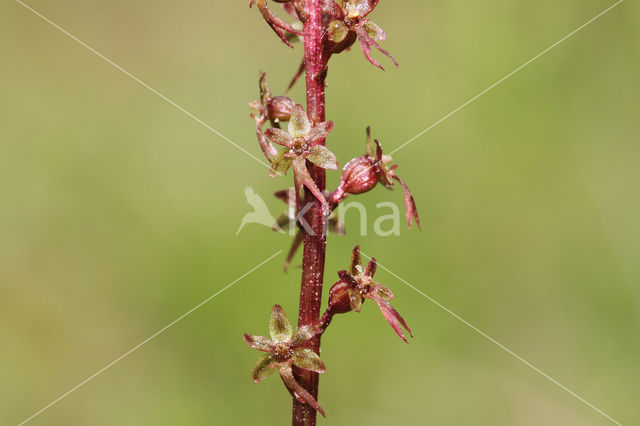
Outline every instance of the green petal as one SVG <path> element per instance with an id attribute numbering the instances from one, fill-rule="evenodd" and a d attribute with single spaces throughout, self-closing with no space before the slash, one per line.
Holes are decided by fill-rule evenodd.
<path id="1" fill-rule="evenodd" d="M 373 39 L 377 41 L 383 41 L 387 38 L 385 33 L 378 25 L 371 21 L 367 21 L 366 23 L 365 21 L 364 27 L 368 35 Z"/>
<path id="2" fill-rule="evenodd" d="M 309 148 L 310 155 L 306 158 L 314 164 L 322 168 L 327 169 L 336 170 L 338 167 L 337 158 L 330 150 L 323 146 L 319 145 L 315 145 Z"/>
<path id="3" fill-rule="evenodd" d="M 272 352 L 274 348 L 273 342 L 269 339 L 265 337 L 261 336 L 256 336 L 245 334 L 244 339 L 248 346 L 254 349 L 265 352 Z"/>
<path id="4" fill-rule="evenodd" d="M 266 354 L 260 357 L 253 369 L 252 374 L 252 378 L 255 383 L 258 383 L 273 373 L 277 369 L 275 369 L 270 366 L 275 362 L 275 356 L 270 354 Z"/>
<path id="5" fill-rule="evenodd" d="M 309 120 L 306 113 L 300 104 L 296 104 L 292 113 L 291 118 L 288 125 L 288 131 L 291 136 L 295 138 L 300 137 L 304 138 L 310 133 L 311 127 Z"/>
<path id="6" fill-rule="evenodd" d="M 292 159 L 284 157 L 290 150 L 289 148 L 281 149 L 273 160 L 271 164 L 269 175 L 271 177 L 281 176 L 286 174 L 292 164 Z"/>
<path id="7" fill-rule="evenodd" d="M 292 335 L 292 327 L 287 316 L 284 311 L 280 305 L 275 305 L 272 310 L 270 321 L 269 329 L 272 340 L 276 343 L 285 342 L 291 339 Z"/>
<path id="8" fill-rule="evenodd" d="M 323 362 L 317 354 L 313 350 L 305 348 L 300 348 L 293 351 L 292 356 L 293 362 L 297 367 L 323 374 L 327 369 L 326 368 Z"/>
<path id="9" fill-rule="evenodd" d="M 326 139 L 329 133 L 333 130 L 334 123 L 330 121 L 328 122 L 324 122 L 320 123 L 312 128 L 307 136 L 306 140 L 310 145 L 321 140 Z"/>
<path id="10" fill-rule="evenodd" d="M 342 21 L 335 20 L 330 23 L 328 28 L 329 40 L 335 43 L 341 43 L 347 37 L 349 30 L 347 25 Z"/>
<path id="11" fill-rule="evenodd" d="M 313 337 L 316 333 L 316 327 L 308 325 L 299 328 L 294 335 L 291 342 L 293 348 L 302 345 Z"/>
<path id="12" fill-rule="evenodd" d="M 279 145 L 284 146 L 291 147 L 292 143 L 292 139 L 290 135 L 282 129 L 274 128 L 268 128 L 264 133 L 270 140 Z"/>
<path id="13" fill-rule="evenodd" d="M 349 289 L 348 291 L 350 303 L 352 310 L 359 313 L 361 309 L 363 303 L 363 299 L 359 291 L 354 289 Z"/>

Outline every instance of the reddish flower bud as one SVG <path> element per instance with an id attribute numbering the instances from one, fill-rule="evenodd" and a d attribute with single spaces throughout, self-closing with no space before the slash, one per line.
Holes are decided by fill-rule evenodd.
<path id="1" fill-rule="evenodd" d="M 363 156 L 351 160 L 344 168 L 342 174 L 341 186 L 345 193 L 352 194 L 361 194 L 372 190 L 377 184 L 379 180 L 379 171 L 375 164 L 375 159 L 368 156 Z"/>
<path id="2" fill-rule="evenodd" d="M 332 286 L 330 290 L 329 301 L 329 310 L 334 314 L 338 314 L 350 312 L 352 310 L 350 301 L 349 290 L 352 286 L 348 283 L 343 281 L 338 281 Z"/>
<path id="3" fill-rule="evenodd" d="M 267 99 L 267 111 L 268 117 L 274 120 L 279 121 L 289 121 L 292 113 L 295 106 L 295 102 L 291 99 L 285 96 L 278 96 Z"/>

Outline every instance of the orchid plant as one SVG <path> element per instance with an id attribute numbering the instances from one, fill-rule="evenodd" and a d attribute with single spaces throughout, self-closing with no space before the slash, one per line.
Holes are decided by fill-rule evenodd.
<path id="1" fill-rule="evenodd" d="M 420 223 L 414 198 L 406 184 L 396 173 L 397 165 L 391 165 L 392 158 L 384 153 L 380 141 L 371 139 L 371 130 L 367 127 L 365 155 L 352 159 L 343 167 L 339 186 L 331 192 L 326 189 L 326 170 L 338 170 L 338 159 L 326 146 L 326 140 L 335 124 L 326 120 L 325 89 L 329 61 L 333 55 L 348 51 L 357 41 L 367 61 L 378 68 L 385 69 L 372 55 L 372 49 L 376 49 L 397 65 L 397 61 L 378 44 L 386 39 L 386 33 L 369 18 L 380 0 L 274 0 L 291 19 L 290 23 L 276 15 L 265 0 L 251 0 L 250 7 L 255 4 L 267 23 L 281 40 L 291 48 L 296 40 L 302 40 L 304 45 L 303 61 L 287 90 L 281 95 L 274 96 L 262 71 L 259 76 L 259 99 L 250 104 L 259 145 L 270 165 L 269 176 L 273 178 L 285 175 L 293 168 L 293 190 L 278 191 L 275 196 L 286 203 L 290 210 L 273 225 L 277 231 L 293 222 L 298 229 L 285 263 L 286 270 L 300 245 L 304 247 L 298 325 L 295 331 L 283 310 L 278 304 L 272 308 L 269 328 L 270 338 L 245 334 L 244 340 L 252 348 L 264 353 L 253 368 L 252 377 L 256 384 L 277 371 L 293 399 L 293 425 L 315 425 L 317 412 L 326 415 L 318 400 L 318 374 L 325 373 L 326 368 L 319 356 L 321 339 L 335 315 L 361 311 L 367 299 L 374 302 L 397 335 L 408 343 L 405 333 L 412 334 L 405 320 L 389 303 L 394 297 L 391 290 L 374 280 L 378 262 L 373 258 L 363 268 L 359 245 L 353 249 L 349 268 L 338 272 L 339 280 L 330 288 L 327 308 L 320 316 L 326 253 L 326 235 L 329 229 L 343 234 L 344 228 L 333 212 L 348 196 L 366 193 L 380 184 L 392 190 L 396 181 L 402 187 L 408 227 Z M 304 72 L 306 82 L 306 110 L 286 94 Z M 286 131 L 280 127 L 287 122 Z"/>

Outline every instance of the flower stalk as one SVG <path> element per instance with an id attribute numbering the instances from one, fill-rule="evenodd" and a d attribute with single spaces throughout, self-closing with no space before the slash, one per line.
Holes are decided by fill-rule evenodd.
<path id="1" fill-rule="evenodd" d="M 275 0 L 295 22 L 290 24 L 272 12 L 265 0 L 251 0 L 250 6 L 255 4 L 269 26 L 288 47 L 301 38 L 304 44 L 304 58 L 284 96 L 274 96 L 266 81 L 266 74 L 261 72 L 259 81 L 260 99 L 251 103 L 260 148 L 271 165 L 268 176 L 275 178 L 286 174 L 292 168 L 294 189 L 276 192 L 275 196 L 286 203 L 289 209 L 272 227 L 279 232 L 288 225 L 298 227 L 285 263 L 286 271 L 299 246 L 303 247 L 298 326 L 295 333 L 282 309 L 278 304 L 272 310 L 270 325 L 270 338 L 245 334 L 245 341 L 250 347 L 265 353 L 255 365 L 251 376 L 256 383 L 277 371 L 293 399 L 292 426 L 315 426 L 317 412 L 325 413 L 318 401 L 319 375 L 327 370 L 320 358 L 321 338 L 335 315 L 361 311 L 366 300 L 374 302 L 398 336 L 407 343 L 405 331 L 412 335 L 406 320 L 388 303 L 395 297 L 388 288 L 373 280 L 377 264 L 374 258 L 363 268 L 358 245 L 353 250 L 349 270 L 338 271 L 339 280 L 330 288 L 327 307 L 321 318 L 321 310 L 328 229 L 343 233 L 342 224 L 331 214 L 347 196 L 368 192 L 380 183 L 391 190 L 395 180 L 403 187 L 407 224 L 420 224 L 414 199 L 406 184 L 395 172 L 397 165 L 388 166 L 392 158 L 383 154 L 381 144 L 376 140 L 372 142 L 368 128 L 366 154 L 347 162 L 342 171 L 341 183 L 334 191 L 326 191 L 326 170 L 338 170 L 338 160 L 326 146 L 326 138 L 334 127 L 333 121 L 326 121 L 325 88 L 329 60 L 332 55 L 347 52 L 357 41 L 368 62 L 383 70 L 383 66 L 372 55 L 372 48 L 386 56 L 397 66 L 395 59 L 378 44 L 387 38 L 385 32 L 368 18 L 380 0 Z M 288 91 L 304 72 L 306 87 L 306 109 L 287 96 Z M 288 121 L 286 132 L 280 125 Z M 268 123 L 271 127 L 263 130 Z"/>

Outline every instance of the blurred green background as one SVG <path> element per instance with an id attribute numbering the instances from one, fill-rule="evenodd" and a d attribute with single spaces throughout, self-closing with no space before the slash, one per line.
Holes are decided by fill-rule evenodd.
<path id="1" fill-rule="evenodd" d="M 240 220 L 250 209 L 244 198 L 244 186 L 253 186 L 275 213 L 284 206 L 269 194 L 290 184 L 286 178 L 270 180 L 259 164 L 13 1 L 6 1 L 1 7 L 0 221 L 0 424 L 17 424 L 280 249 L 288 250 L 289 238 L 252 224 L 235 237 Z M 394 156 L 418 203 L 424 230 L 403 231 L 398 237 L 359 236 L 356 212 L 348 214 L 351 235 L 330 237 L 326 285 L 333 283 L 355 243 L 403 278 L 519 354 L 623 424 L 639 424 L 640 332 L 640 107 L 640 6 L 629 0 Z M 400 342 L 371 303 L 362 314 L 338 317 L 324 340 L 323 355 L 329 371 L 321 380 L 320 401 L 328 413 L 326 425 L 604 425 L 612 423 L 381 269 L 376 277 L 396 292 L 395 305 L 416 332 L 410 346 Z M 372 17 L 389 34 L 384 46 L 401 62 L 397 71 L 383 58 L 386 74 L 369 65 L 358 50 L 334 58 L 329 74 L 328 117 L 337 123 L 328 143 L 343 163 L 363 153 L 365 125 L 390 151 L 612 4 L 606 0 L 516 2 L 456 0 L 447 2 L 383 1 Z M 281 255 L 28 423 L 34 425 L 280 425 L 290 423 L 290 398 L 276 376 L 257 386 L 248 377 L 258 353 L 245 347 L 241 333 L 265 334 L 271 305 L 278 302 L 295 319 L 299 285 L 299 271 L 283 274 Z M 260 155 L 246 104 L 257 97 L 257 69 L 266 70 L 274 92 L 282 91 L 300 61 L 301 49 L 287 50 L 245 1 L 30 1 L 31 6 L 251 152 Z M 401 201 L 401 192 L 378 189 L 358 198 L 373 212 L 378 201 Z M 300 87 L 292 95 L 303 101 Z"/>

